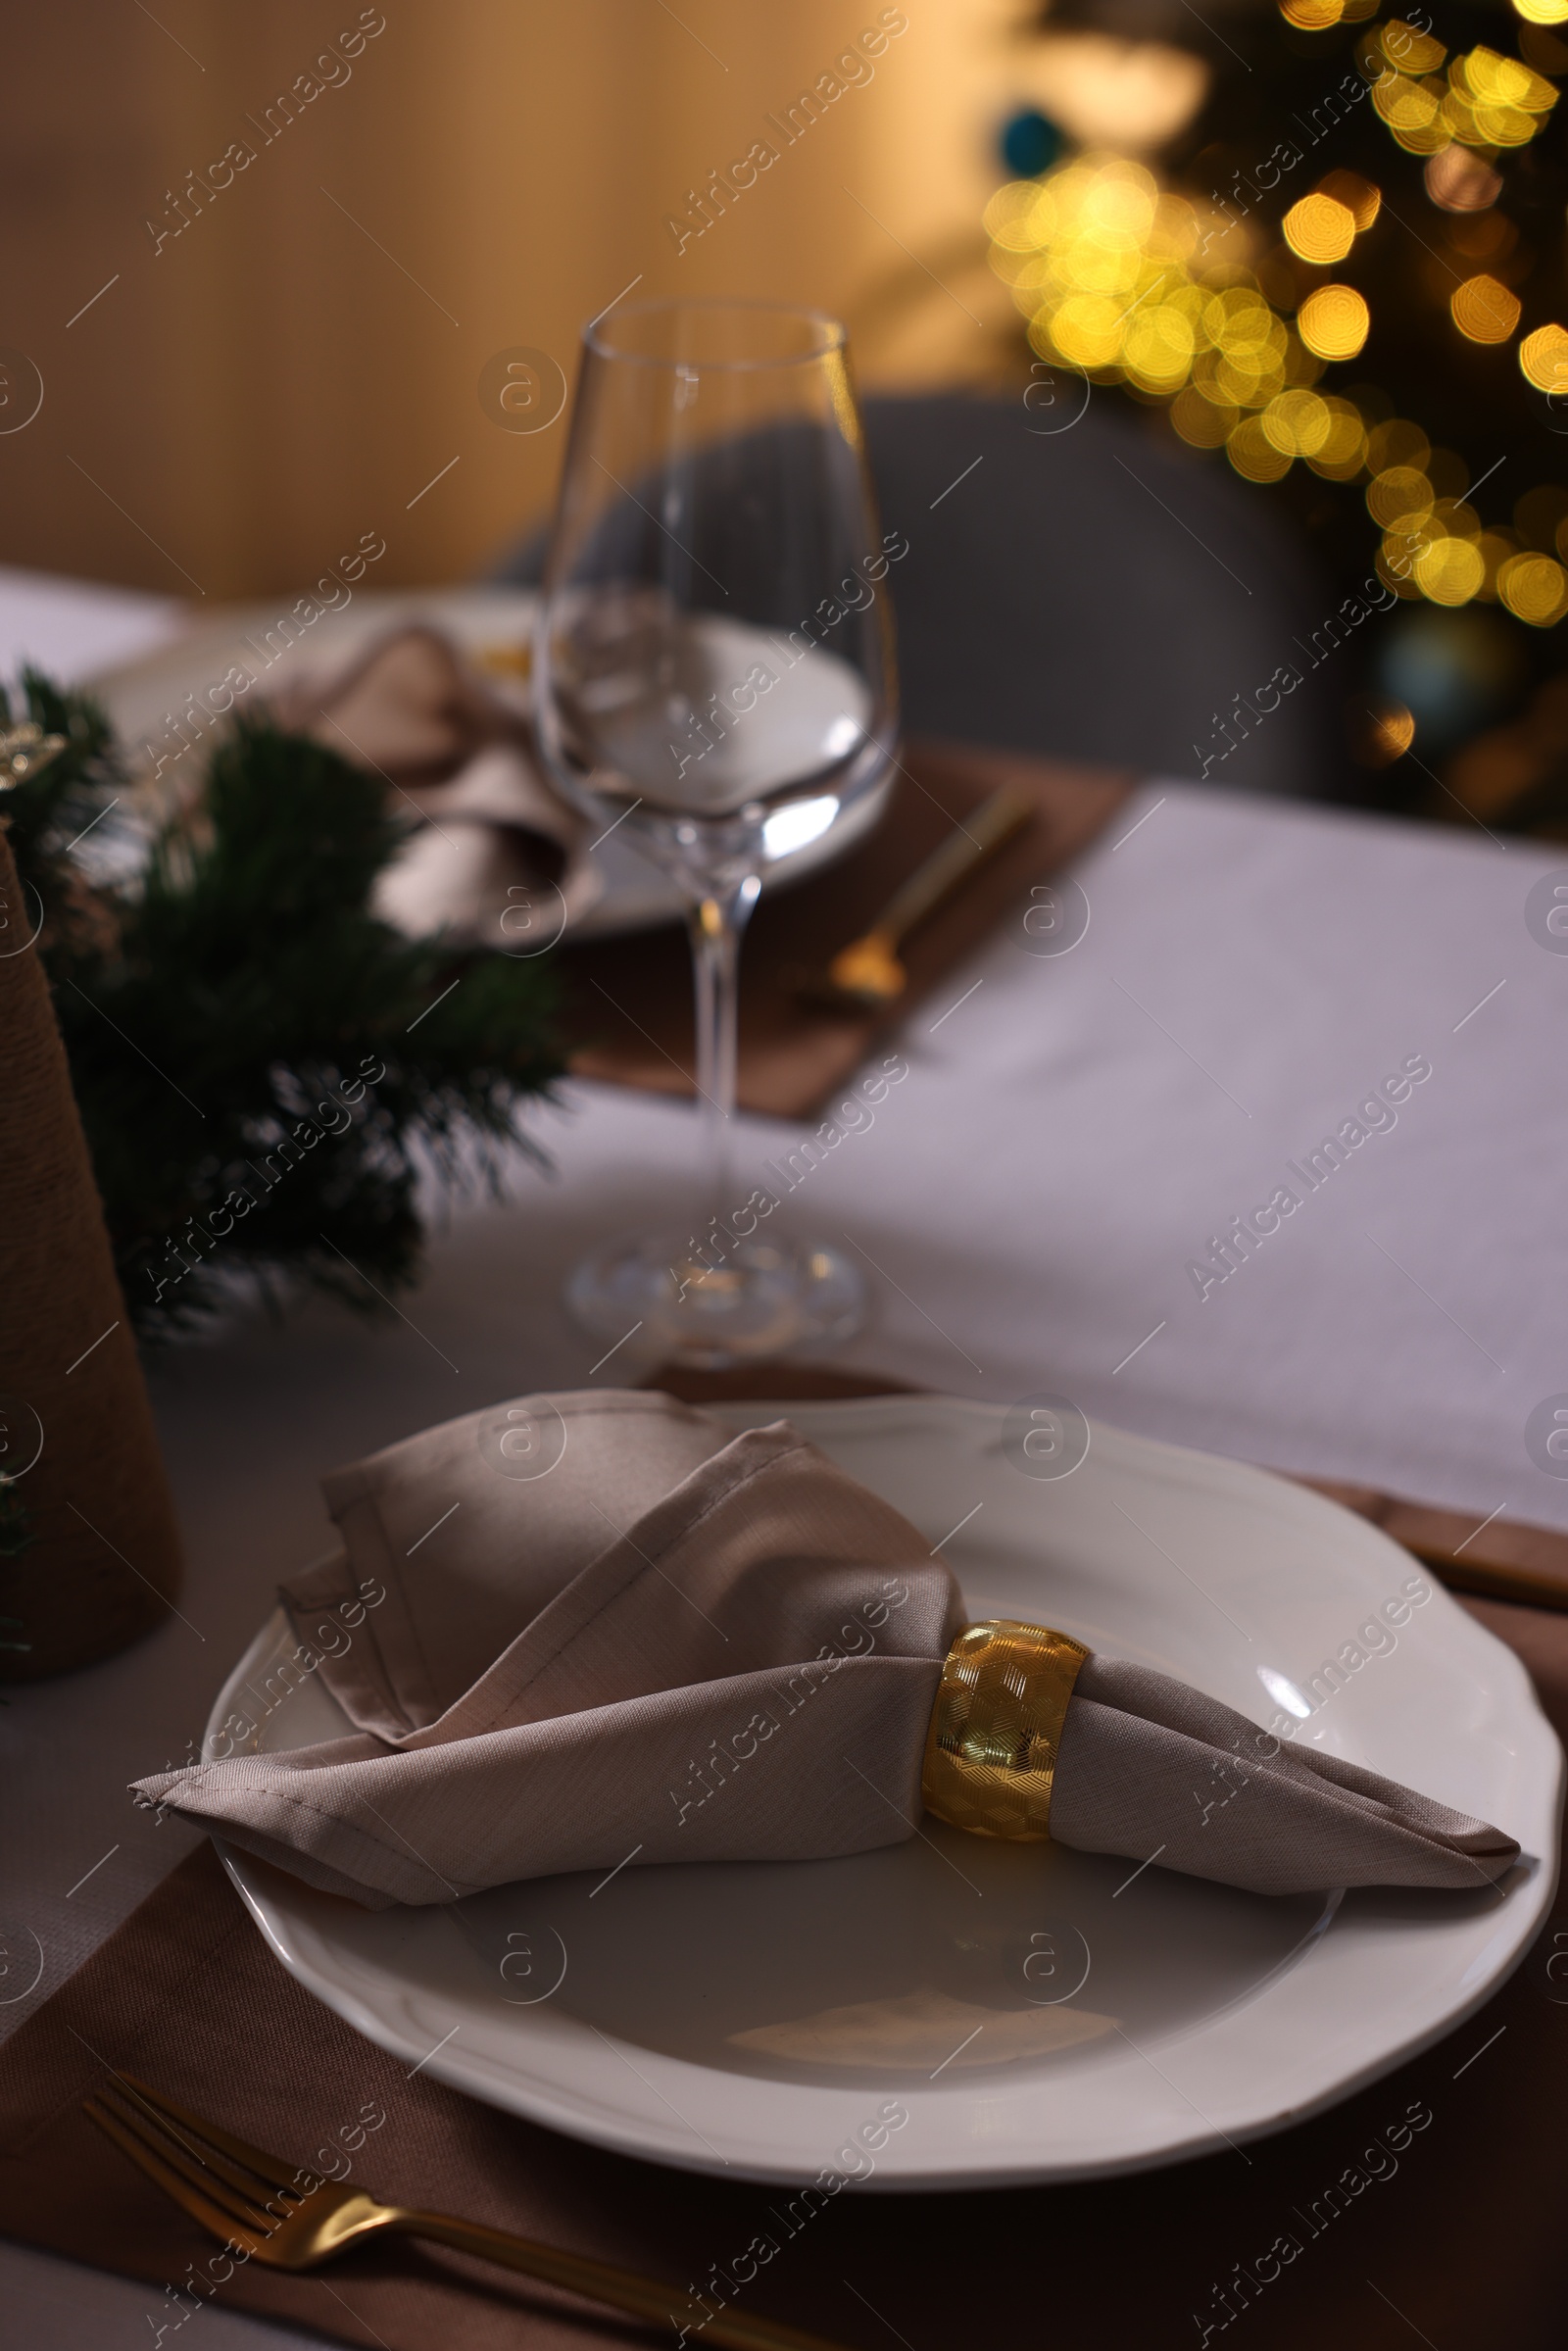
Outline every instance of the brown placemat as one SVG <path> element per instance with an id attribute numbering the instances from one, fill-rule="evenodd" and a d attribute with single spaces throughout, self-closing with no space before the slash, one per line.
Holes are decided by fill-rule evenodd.
<path id="1" fill-rule="evenodd" d="M 1374 1523 L 1437 1571 L 1451 1591 L 1568 1611 L 1568 1534 L 1495 1516 L 1479 1524 L 1472 1516 L 1358 1486 L 1301 1476 L 1298 1480 Z"/>
<path id="2" fill-rule="evenodd" d="M 786 2191 L 614 2157 L 486 2108 L 387 2057 L 298 1987 L 270 1956 L 210 1851 L 200 1847 L 0 2051 L 0 2224 L 10 2235 L 147 2281 L 152 2331 L 180 2315 L 172 2294 L 203 2275 L 212 2246 L 80 2117 L 79 2103 L 113 2066 L 141 2073 L 192 2106 L 307 2164 L 368 2108 L 386 2115 L 353 2161 L 371 2192 L 456 2210 L 672 2279 L 676 2317 L 692 2315 L 687 2288 L 733 2300 L 733 2264 L 760 2237 L 774 2248 L 741 2291 L 745 2305 L 866 2351 L 936 2351 L 1002 2338 L 1086 2351 L 1123 2342 L 1201 2344 L 1240 2325 L 1275 2351 L 1385 2351 L 1423 2338 L 1438 2351 L 1477 2344 L 1558 2351 L 1568 2274 L 1559 2205 L 1565 2163 L 1559 2115 L 1568 2099 L 1568 1986 L 1550 1972 L 1568 1945 L 1568 1909 L 1561 1906 L 1513 1979 L 1476 2017 L 1414 2062 L 1310 2122 L 1241 2149 L 1107 2183 L 888 2197 L 850 2187 L 808 2211 Z M 244 2267 L 217 2291 L 221 2301 L 385 2351 L 556 2351 L 651 2339 L 564 2296 L 438 2249 L 386 2243 L 311 2278 Z M 1525 1659 L 1559 1735 L 1568 1730 L 1568 1617 L 1477 1599 L 1471 1612 Z M 808 1395 L 870 1393 L 887 1386 L 829 1371 L 804 1376 Z M 723 1392 L 778 1395 L 790 1376 L 775 1366 Z"/>
<path id="3" fill-rule="evenodd" d="M 877 1043 L 987 936 L 1010 921 L 1021 926 L 1032 885 L 1050 879 L 1096 838 L 1133 788 L 1127 776 L 990 750 L 918 741 L 904 747 L 888 808 L 869 837 L 809 879 L 765 896 L 749 925 L 742 957 L 738 1098 L 742 1108 L 778 1116 L 805 1116 L 862 1063 Z M 557 961 L 567 993 L 563 1024 L 576 1073 L 680 1096 L 695 1095 L 691 965 L 684 929 L 667 927 L 564 949 Z M 982 801 L 1004 785 L 1032 800 L 1038 813 L 953 899 L 912 934 L 903 955 L 910 985 L 890 1013 L 872 1017 L 839 1017 L 804 1008 L 795 993 L 801 974 L 822 970 L 835 953 L 867 930 L 898 888 Z"/>

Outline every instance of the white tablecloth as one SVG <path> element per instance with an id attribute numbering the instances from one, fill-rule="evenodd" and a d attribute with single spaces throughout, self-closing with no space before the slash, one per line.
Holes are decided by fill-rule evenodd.
<path id="1" fill-rule="evenodd" d="M 1526 894 L 1557 861 L 1548 851 L 1171 786 L 1152 785 L 1078 871 L 1093 919 L 1072 953 L 1045 958 L 1019 924 L 959 971 L 895 1041 L 908 1075 L 803 1179 L 781 1214 L 864 1252 L 874 1274 L 876 1312 L 841 1360 L 1002 1403 L 1048 1390 L 1143 1433 L 1292 1469 L 1362 1481 L 1424 1499 L 1568 1528 L 1568 1486 L 1534 1464 L 1523 1434 L 1531 1409 L 1568 1385 L 1567 1077 L 1561 1042 L 1568 963 L 1526 930 Z M 584 1385 L 604 1347 L 572 1329 L 558 1298 L 563 1266 L 610 1228 L 683 1216 L 696 1142 L 688 1110 L 611 1090 L 577 1087 L 536 1125 L 556 1164 L 550 1179 L 519 1165 L 510 1202 L 459 1207 L 432 1248 L 427 1280 L 380 1326 L 314 1305 L 279 1330 L 249 1320 L 175 1351 L 154 1378 L 156 1398 L 192 1561 L 180 1615 L 123 1659 L 12 1696 L 5 1711 L 4 1924 L 40 1940 L 44 1974 L 28 1998 L 0 2006 L 0 2030 L 31 2012 L 188 1846 L 188 1831 L 132 1809 L 124 1783 L 199 1742 L 212 1694 L 269 1604 L 275 1577 L 326 1545 L 317 1473 L 436 1419 L 528 1389 Z M 6 2247 L 0 2282 L 27 2339 L 72 2348 L 141 2334 L 157 2296 Z M 738 1139 L 739 1200 L 806 1130 L 748 1118 Z M 1211 1244 L 1284 1189 L 1299 1202 L 1216 1280 Z M 202 2323 L 213 2351 L 285 2338 L 211 2309 Z M 1389 1109 L 1361 1110 L 1373 1091 L 1410 1066 L 1429 1067 Z M 1311 1156 L 1332 1136 L 1343 1161 L 1313 1183 Z M 83 608 L 82 667 L 97 651 Z"/>
<path id="2" fill-rule="evenodd" d="M 189 623 L 189 609 L 179 600 L 0 566 L 0 681 L 11 687 L 24 664 L 33 664 L 59 680 L 71 680 L 134 660 L 176 638 Z"/>

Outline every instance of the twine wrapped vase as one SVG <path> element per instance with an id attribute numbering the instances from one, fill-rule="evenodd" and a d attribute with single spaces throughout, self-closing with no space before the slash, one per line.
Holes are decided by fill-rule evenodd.
<path id="1" fill-rule="evenodd" d="M 111 1655 L 164 1620 L 179 1587 L 178 1530 L 36 941 L 42 911 L 35 894 L 23 892 L 0 818 L 0 1680 L 32 1680 Z"/>

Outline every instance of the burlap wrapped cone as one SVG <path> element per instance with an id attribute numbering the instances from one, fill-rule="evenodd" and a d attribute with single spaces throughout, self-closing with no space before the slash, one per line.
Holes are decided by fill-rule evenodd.
<path id="1" fill-rule="evenodd" d="M 32 938 L 40 911 L 35 898 L 24 896 L 0 820 L 0 1471 L 22 1473 L 8 1494 L 26 1510 L 27 1546 L 0 1564 L 0 1680 L 32 1680 L 112 1655 L 165 1618 L 180 1582 L 178 1530 L 45 977 Z"/>

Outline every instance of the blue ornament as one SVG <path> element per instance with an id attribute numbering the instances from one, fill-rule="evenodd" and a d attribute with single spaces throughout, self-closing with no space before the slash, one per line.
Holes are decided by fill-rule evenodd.
<path id="1" fill-rule="evenodd" d="M 1059 157 L 1065 144 L 1061 130 L 1036 108 L 1027 108 L 1012 116 L 1002 128 L 999 139 L 1000 151 L 1004 166 L 1015 178 L 1035 177 L 1047 171 Z"/>
<path id="2" fill-rule="evenodd" d="M 1409 604 L 1387 620 L 1373 667 L 1378 688 L 1407 707 L 1414 716 L 1422 754 L 1446 751 L 1497 716 L 1520 686 L 1522 665 L 1514 632 L 1497 612 L 1473 606 L 1459 611 Z"/>

